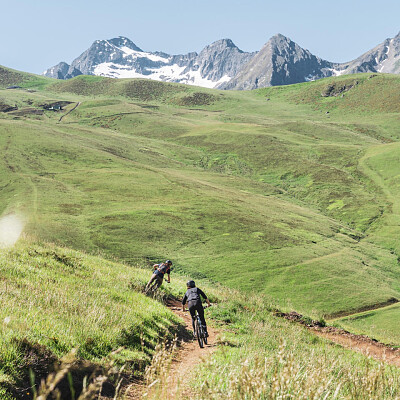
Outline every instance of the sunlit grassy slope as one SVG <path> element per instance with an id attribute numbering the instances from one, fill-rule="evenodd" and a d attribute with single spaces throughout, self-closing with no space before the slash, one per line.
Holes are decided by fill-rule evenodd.
<path id="1" fill-rule="evenodd" d="M 19 110 L 0 114 L 0 145 L 3 150 L 0 174 L 0 204 L 2 213 L 18 211 L 28 219 L 27 231 L 36 238 L 118 258 L 130 263 L 172 258 L 178 268 L 195 277 L 204 276 L 241 290 L 267 293 L 277 304 L 312 314 L 336 315 L 356 311 L 400 296 L 398 253 L 393 236 L 395 213 L 385 180 L 395 179 L 393 175 L 376 177 L 380 154 L 384 161 L 386 149 L 395 151 L 399 133 L 397 126 L 399 116 L 393 104 L 400 79 L 388 76 L 357 75 L 286 87 L 247 92 L 224 92 L 142 80 L 118 80 L 84 76 L 61 82 L 48 81 L 35 92 L 23 90 L 0 90 L 1 102 L 18 106 Z M 71 101 L 66 111 L 81 101 L 79 107 L 59 122 L 60 114 L 49 111 L 37 116 L 28 111 L 57 100 Z M 366 98 L 372 105 L 391 94 L 391 104 L 367 110 Z M 322 97 L 332 91 L 338 96 Z M 398 166 L 393 161 L 393 174 Z"/>
<path id="2" fill-rule="evenodd" d="M 127 364 L 132 373 L 139 374 L 150 360 L 156 344 L 163 338 L 172 339 L 178 323 L 176 317 L 161 304 L 135 290 L 146 282 L 148 276 L 147 271 L 142 270 L 62 248 L 51 246 L 46 247 L 29 244 L 22 244 L 11 250 L 0 250 L 1 298 L 0 323 L 0 395 L 2 399 L 13 393 L 16 398 L 30 398 L 28 371 L 30 367 L 38 376 L 38 383 L 52 367 L 53 363 L 76 348 L 79 360 L 85 360 L 94 365 L 102 365 L 111 359 L 118 364 Z M 179 294 L 179 287 L 175 286 L 172 290 L 175 294 Z M 117 354 L 109 355 L 119 348 L 124 348 Z"/>
<path id="3" fill-rule="evenodd" d="M 380 309 L 368 311 L 342 318 L 335 321 L 339 325 L 352 332 L 366 334 L 382 342 L 394 345 L 399 346 L 400 342 L 399 326 L 400 320 L 400 308 L 398 304 L 394 304 Z"/>
<path id="4" fill-rule="evenodd" d="M 261 399 L 291 398 L 300 399 L 396 399 L 400 396 L 399 387 L 400 370 L 396 367 L 377 362 L 358 353 L 344 348 L 317 336 L 308 330 L 280 318 L 274 317 L 269 311 L 269 305 L 262 297 L 235 295 L 231 300 L 211 309 L 211 314 L 223 328 L 223 344 L 212 358 L 203 363 L 193 376 L 194 386 L 193 391 L 198 399 L 230 399 L 234 398 Z"/>

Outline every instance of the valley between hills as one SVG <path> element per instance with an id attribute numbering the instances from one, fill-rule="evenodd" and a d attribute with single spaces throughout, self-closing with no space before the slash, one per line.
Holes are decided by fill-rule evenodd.
<path id="1" fill-rule="evenodd" d="M 218 333 L 213 354 L 195 367 L 176 398 L 225 399 L 294 398 L 399 399 L 399 368 L 347 350 L 278 315 L 296 310 L 305 325 L 313 321 L 374 339 L 395 349 L 400 345 L 400 247 L 399 158 L 400 78 L 395 75 L 369 73 L 332 77 L 311 82 L 246 91 L 224 91 L 138 79 L 114 79 L 83 75 L 62 82 L 0 67 L 0 215 L 11 216 L 24 224 L 23 235 L 15 245 L 0 250 L 0 280 L 1 290 L 0 393 L 4 399 L 35 398 L 41 380 L 54 370 L 54 364 L 65 368 L 65 377 L 55 385 L 66 399 L 85 395 L 84 382 L 95 385 L 104 376 L 103 398 L 113 398 L 116 388 L 127 388 L 132 381 L 146 381 L 159 389 L 169 374 L 167 361 L 154 368 L 159 342 L 171 344 L 184 331 L 182 319 L 163 305 L 166 298 L 181 299 L 188 278 L 194 279 L 216 305 L 207 311 L 207 317 Z M 143 288 L 151 274 L 151 265 L 168 258 L 175 262 L 170 285 L 164 283 L 157 300 L 144 296 Z M 157 390 L 148 394 L 157 399 Z"/>

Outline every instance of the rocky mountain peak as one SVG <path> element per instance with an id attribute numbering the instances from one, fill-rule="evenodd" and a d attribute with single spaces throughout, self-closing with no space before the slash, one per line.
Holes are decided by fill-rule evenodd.
<path id="1" fill-rule="evenodd" d="M 363 72 L 390 73 L 400 74 L 400 32 L 393 38 L 387 39 L 376 47 L 352 61 L 345 63 L 332 63 L 315 56 L 308 50 L 304 49 L 289 38 L 279 33 L 270 38 L 259 52 L 243 52 L 228 38 L 218 40 L 207 46 L 198 54 L 194 52 L 181 55 L 171 55 L 161 52 L 147 52 L 142 50 L 128 38 L 121 36 L 107 40 L 97 40 L 69 65 L 63 62 L 47 70 L 44 75 L 59 79 L 68 79 L 81 74 L 106 76 L 116 78 L 145 78 L 169 82 L 176 82 L 214 88 L 225 89 L 248 90 L 262 87 L 298 83 L 333 76 Z"/>
<path id="2" fill-rule="evenodd" d="M 233 50 L 238 52 L 242 52 L 233 42 L 231 39 L 223 39 L 216 41 L 211 44 L 206 46 L 201 52 L 200 54 L 209 53 L 215 52 L 220 53 L 224 51 L 231 51 Z"/>
<path id="3" fill-rule="evenodd" d="M 197 68 L 203 78 L 206 77 L 210 80 L 216 82 L 216 88 L 228 81 L 237 74 L 244 65 L 253 57 L 255 53 L 248 53 L 241 50 L 229 39 L 221 39 L 207 46 L 203 49 L 195 60 L 194 67 Z"/>
<path id="4" fill-rule="evenodd" d="M 210 46 L 219 47 L 237 48 L 237 47 L 233 42 L 231 39 L 225 38 L 227 39 L 221 39 L 212 43 Z"/>
<path id="5" fill-rule="evenodd" d="M 125 37 L 121 36 L 119 36 L 119 37 L 108 40 L 108 42 L 120 48 L 125 47 L 126 47 L 132 50 L 140 52 L 143 52 L 143 50 L 138 47 L 138 46 L 129 39 Z"/>
<path id="6" fill-rule="evenodd" d="M 289 38 L 279 33 L 278 33 L 274 35 L 268 40 L 271 42 L 277 42 L 288 41 L 292 41 Z"/>
<path id="7" fill-rule="evenodd" d="M 68 73 L 69 67 L 71 66 L 65 62 L 60 62 L 58 64 L 46 71 L 45 70 L 45 74 L 49 74 L 53 77 L 57 79 L 64 79 L 64 78 Z"/>
<path id="8" fill-rule="evenodd" d="M 309 51 L 304 49 L 287 37 L 281 34 L 276 34 L 270 39 L 254 57 L 233 79 L 223 86 L 224 89 L 231 89 L 246 90 L 261 87 L 289 84 L 322 78 L 322 77 L 332 75 L 330 63 L 312 55 Z"/>
<path id="9" fill-rule="evenodd" d="M 285 54 L 292 53 L 308 53 L 308 51 L 301 48 L 298 44 L 294 42 L 289 38 L 281 34 L 276 34 L 266 43 L 261 51 L 263 51 L 263 49 L 268 47 L 271 48 L 271 51 L 276 52 L 280 54 L 287 53 Z"/>

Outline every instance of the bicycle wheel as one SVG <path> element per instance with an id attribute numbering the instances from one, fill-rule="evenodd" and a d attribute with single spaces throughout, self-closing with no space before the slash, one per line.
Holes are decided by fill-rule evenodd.
<path id="1" fill-rule="evenodd" d="M 153 295 L 155 293 L 156 289 L 153 284 L 152 286 L 151 284 L 151 286 L 145 289 L 145 294 L 148 295 Z"/>
<path id="2" fill-rule="evenodd" d="M 204 343 L 205 344 L 207 345 L 208 343 L 208 339 L 205 333 L 204 329 L 202 329 L 203 333 L 203 337 Z"/>
<path id="3" fill-rule="evenodd" d="M 199 323 L 198 319 L 196 316 L 195 325 L 195 329 L 198 343 L 201 349 L 202 347 L 203 349 L 203 340 L 201 326 Z"/>

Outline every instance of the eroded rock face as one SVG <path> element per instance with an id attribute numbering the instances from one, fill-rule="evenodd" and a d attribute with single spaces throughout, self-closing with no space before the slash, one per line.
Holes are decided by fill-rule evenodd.
<path id="1" fill-rule="evenodd" d="M 65 62 L 60 62 L 60 63 L 50 68 L 46 71 L 45 70 L 44 75 L 52 78 L 61 79 L 65 79 L 66 76 L 68 72 L 70 66 Z"/>
<path id="2" fill-rule="evenodd" d="M 343 69 L 343 74 L 359 73 L 364 72 L 375 72 L 399 74 L 400 72 L 400 33 L 392 39 L 388 39 L 371 50 L 365 53 L 356 59 L 348 63 L 341 64 L 341 68 Z"/>
<path id="3" fill-rule="evenodd" d="M 307 50 L 305 50 L 285 36 L 278 34 L 271 38 L 251 61 L 228 83 L 222 87 L 226 89 L 232 89 L 243 90 L 269 86 L 282 85 L 303 82 L 309 80 L 319 79 L 327 76 L 331 76 L 333 64 L 327 61 L 321 59 L 313 55 Z"/>
<path id="4" fill-rule="evenodd" d="M 222 78 L 227 77 L 235 77 L 245 64 L 246 64 L 254 57 L 256 53 L 246 53 L 241 50 L 229 39 L 222 39 L 204 48 L 196 58 L 196 64 L 198 65 L 201 75 L 213 81 L 218 81 Z"/>
<path id="5" fill-rule="evenodd" d="M 105 76 L 116 78 L 145 78 L 167 82 L 176 82 L 212 88 L 246 90 L 269 86 L 292 84 L 319 79 L 326 77 L 363 72 L 400 73 L 400 32 L 395 38 L 386 40 L 382 43 L 353 61 L 345 63 L 334 63 L 321 59 L 283 35 L 277 34 L 268 41 L 259 52 L 250 53 L 242 51 L 229 39 L 219 40 L 207 46 L 198 54 L 194 52 L 183 55 L 171 55 L 161 52 L 145 52 L 127 38 L 121 37 L 106 40 L 97 40 L 90 47 L 69 65 L 64 62 L 60 63 L 46 71 L 44 75 L 59 79 L 68 79 L 81 74 Z"/>
<path id="6" fill-rule="evenodd" d="M 341 83 L 339 82 L 328 84 L 321 93 L 322 98 L 323 97 L 336 97 L 350 90 L 359 84 L 359 81 L 355 80 L 354 82 L 350 83 Z"/>

